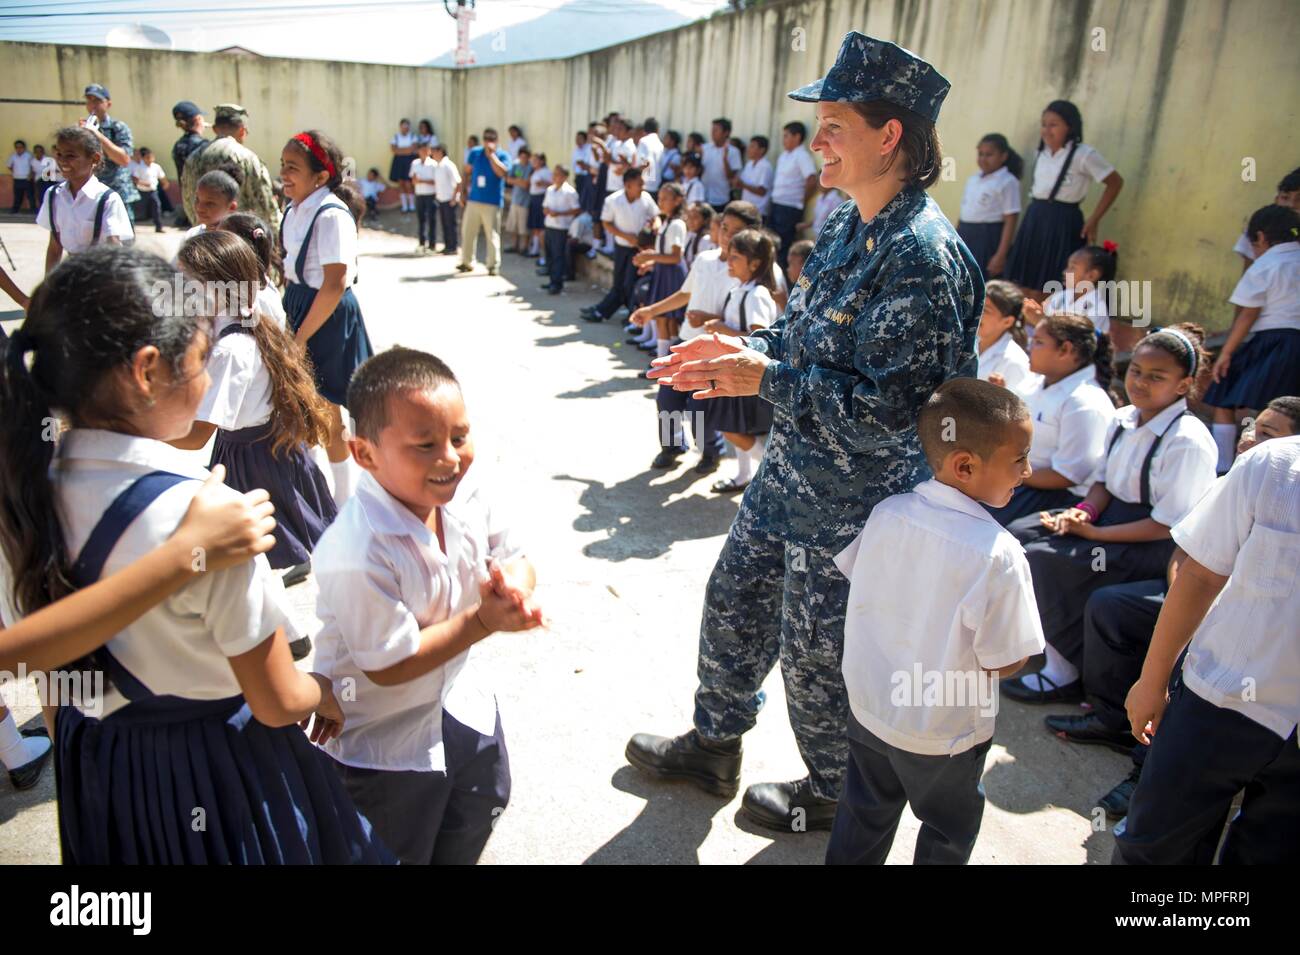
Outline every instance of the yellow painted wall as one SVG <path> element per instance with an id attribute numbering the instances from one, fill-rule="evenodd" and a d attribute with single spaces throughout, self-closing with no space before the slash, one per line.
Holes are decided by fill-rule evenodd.
<path id="1" fill-rule="evenodd" d="M 386 143 L 399 116 L 432 117 L 440 136 L 460 149 L 468 131 L 517 123 L 552 162 L 568 158 L 575 130 L 613 108 L 637 120 L 653 114 L 664 128 L 706 131 L 716 115 L 731 116 L 738 136 L 764 133 L 778 144 L 780 126 L 793 118 L 812 123 L 813 107 L 786 99 L 786 91 L 824 74 L 849 28 L 896 41 L 931 60 L 954 83 L 938 125 L 946 151 L 954 160 L 951 179 L 934 186 L 933 196 L 954 219 L 981 134 L 1000 131 L 1031 161 L 1041 108 L 1053 98 L 1073 99 L 1084 114 L 1086 139 L 1117 166 L 1127 183 L 1101 234 L 1120 243 L 1120 278 L 1151 282 L 1155 322 L 1191 319 L 1222 329 L 1231 315 L 1224 302 L 1241 268 L 1230 247 L 1250 212 L 1271 200 L 1277 179 L 1300 164 L 1300 126 L 1295 122 L 1294 91 L 1300 87 L 1300 23 L 1293 0 L 787 0 L 734 16 L 723 16 L 577 57 L 465 71 L 32 44 L 0 44 L 0 96 L 77 98 L 87 81 L 102 81 L 114 92 L 116 112 L 169 163 L 171 103 L 191 98 L 206 107 L 231 99 L 250 108 L 251 147 L 271 160 L 291 132 L 316 124 L 335 135 L 360 166 L 387 166 Z M 80 115 L 81 109 L 0 104 L 0 142 L 29 139 Z M 1242 181 L 1245 160 L 1253 160 L 1256 181 Z"/>

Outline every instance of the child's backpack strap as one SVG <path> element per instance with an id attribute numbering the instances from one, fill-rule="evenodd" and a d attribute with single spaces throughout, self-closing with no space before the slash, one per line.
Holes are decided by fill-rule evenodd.
<path id="1" fill-rule="evenodd" d="M 100 578 L 107 559 L 125 531 L 143 511 L 168 489 L 191 478 L 165 471 L 153 471 L 138 478 L 115 499 L 92 530 L 71 569 L 71 581 L 79 588 L 89 586 Z M 116 688 L 131 702 L 155 695 L 115 659 L 106 645 L 89 654 L 95 666 L 106 671 Z"/>

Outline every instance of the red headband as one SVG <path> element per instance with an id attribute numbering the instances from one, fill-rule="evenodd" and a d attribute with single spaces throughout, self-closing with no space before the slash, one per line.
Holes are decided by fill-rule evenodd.
<path id="1" fill-rule="evenodd" d="M 321 163 L 332 178 L 337 174 L 335 165 L 321 147 L 309 133 L 304 132 L 296 135 L 292 138 L 307 147 L 313 156 Z"/>

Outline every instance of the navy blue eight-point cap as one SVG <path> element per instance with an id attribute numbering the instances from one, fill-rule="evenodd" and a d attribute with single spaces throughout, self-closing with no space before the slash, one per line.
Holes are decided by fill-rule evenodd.
<path id="1" fill-rule="evenodd" d="M 801 101 L 868 102 L 882 100 L 910 110 L 932 122 L 937 122 L 941 105 L 952 85 L 932 65 L 909 51 L 891 42 L 870 37 L 855 31 L 846 35 L 834 64 L 824 77 L 789 93 L 790 98 Z"/>

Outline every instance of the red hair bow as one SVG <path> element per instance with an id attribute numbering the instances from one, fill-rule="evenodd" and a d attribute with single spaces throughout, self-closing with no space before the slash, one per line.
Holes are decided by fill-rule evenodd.
<path id="1" fill-rule="evenodd" d="M 332 179 L 336 174 L 336 167 L 322 148 L 310 134 L 304 132 L 294 135 L 293 139 L 305 146 L 325 168 Z"/>
<path id="2" fill-rule="evenodd" d="M 1114 241 L 1108 240 L 1103 241 L 1103 248 L 1106 252 L 1114 254 L 1118 252 L 1118 245 Z"/>

